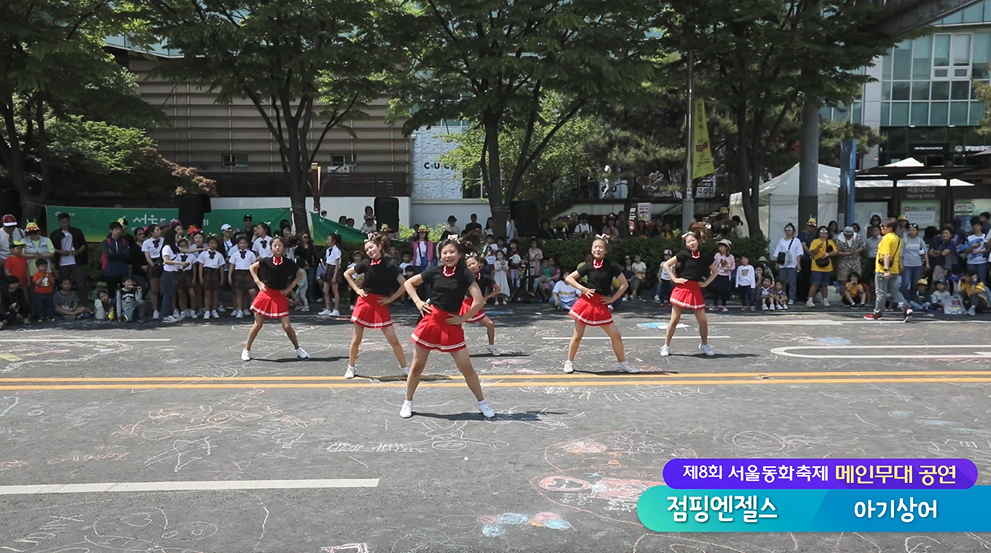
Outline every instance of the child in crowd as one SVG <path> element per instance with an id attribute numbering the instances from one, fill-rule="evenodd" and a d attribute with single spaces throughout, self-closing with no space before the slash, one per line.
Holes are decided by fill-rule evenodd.
<path id="1" fill-rule="evenodd" d="M 16 276 L 10 275 L 6 275 L 6 288 L 0 294 L 0 330 L 9 325 L 20 324 L 24 324 L 28 322 L 29 310 L 24 292 L 20 287 L 20 281 Z"/>
<path id="2" fill-rule="evenodd" d="M 991 293 L 980 279 L 978 271 L 971 269 L 966 272 L 965 277 L 960 280 L 960 295 L 965 308 L 967 308 L 967 314 L 972 316 L 979 312 L 983 313 L 991 311 Z"/>
<path id="3" fill-rule="evenodd" d="M 301 311 L 308 312 L 310 309 L 306 294 L 309 285 L 306 272 L 301 268 L 299 269 L 302 273 L 297 288 L 294 293 L 294 303 L 297 311 Z"/>
<path id="4" fill-rule="evenodd" d="M 78 296 L 72 288 L 72 280 L 68 278 L 63 278 L 60 283 L 60 288 L 54 295 L 55 310 L 56 314 L 67 320 L 73 320 L 77 318 L 85 319 L 92 315 L 91 308 L 80 306 Z"/>
<path id="5" fill-rule="evenodd" d="M 631 299 L 637 300 L 641 300 L 640 293 L 641 284 L 645 281 L 647 268 L 640 255 L 635 255 L 633 259 L 632 269 L 633 273 L 630 283 L 629 295 Z"/>
<path id="6" fill-rule="evenodd" d="M 866 295 L 865 287 L 859 283 L 859 274 L 855 271 L 850 273 L 848 280 L 845 284 L 843 290 L 843 303 L 852 308 L 858 308 L 864 306 Z"/>
<path id="7" fill-rule="evenodd" d="M 493 267 L 497 259 L 497 251 L 501 250 L 505 251 L 501 244 L 504 239 L 500 238 L 500 244 L 497 244 L 493 235 L 487 235 L 486 239 L 486 243 L 483 249 L 483 254 L 485 258 L 486 262 L 489 267 Z"/>
<path id="8" fill-rule="evenodd" d="M 716 269 L 716 277 L 709 287 L 713 292 L 714 302 L 709 311 L 728 311 L 727 303 L 732 285 L 730 278 L 736 267 L 736 263 L 735 258 L 731 252 L 731 241 L 724 239 L 719 241 L 717 245 L 718 251 L 714 257 L 714 262 Z"/>
<path id="9" fill-rule="evenodd" d="M 775 309 L 780 310 L 788 310 L 787 303 L 788 300 L 787 293 L 781 281 L 774 282 L 773 297 Z"/>
<path id="10" fill-rule="evenodd" d="M 402 253 L 402 261 L 399 265 L 400 270 L 404 273 L 408 267 L 412 266 L 412 255 L 409 253 Z"/>
<path id="11" fill-rule="evenodd" d="M 505 305 L 510 290 L 509 279 L 510 263 L 506 258 L 506 254 L 501 250 L 496 250 L 496 259 L 494 266 L 493 278 L 501 293 L 495 299 L 496 305 Z"/>
<path id="12" fill-rule="evenodd" d="M 234 311 L 233 316 L 240 319 L 249 314 L 249 298 L 254 290 L 254 280 L 249 269 L 256 261 L 255 253 L 248 248 L 249 243 L 247 236 L 241 236 L 238 241 L 238 249 L 230 255 L 229 278 L 234 294 Z"/>
<path id="13" fill-rule="evenodd" d="M 773 272 L 765 256 L 760 256 L 758 259 L 757 270 L 760 271 L 761 277 L 762 278 L 766 277 L 771 279 L 772 285 L 775 281 L 775 277 Z"/>
<path id="14" fill-rule="evenodd" d="M 97 300 L 94 304 L 94 308 L 95 318 L 98 320 L 114 320 L 116 315 L 111 297 L 106 290 L 99 290 L 97 293 Z"/>
<path id="15" fill-rule="evenodd" d="M 204 291 L 204 306 L 203 319 L 219 319 L 218 307 L 220 303 L 219 298 L 220 291 L 223 286 L 223 269 L 227 264 L 222 253 L 218 251 L 219 241 L 217 237 L 211 236 L 207 241 L 208 250 L 201 253 L 197 256 L 196 266 L 197 278 Z"/>
<path id="16" fill-rule="evenodd" d="M 15 240 L 10 243 L 9 249 L 11 253 L 4 263 L 3 268 L 6 274 L 17 278 L 22 292 L 26 292 L 26 288 L 28 283 L 28 260 L 22 254 L 25 243 L 19 240 Z"/>
<path id="17" fill-rule="evenodd" d="M 560 279 L 555 284 L 552 293 L 552 303 L 557 310 L 569 310 L 573 307 L 578 296 L 579 291 L 567 283 L 565 279 Z"/>
<path id="18" fill-rule="evenodd" d="M 670 305 L 669 301 L 673 286 L 670 275 L 663 269 L 664 265 L 673 255 L 672 250 L 666 249 L 663 253 L 661 261 L 658 270 L 657 279 L 658 281 L 655 287 L 654 301 L 659 302 L 661 306 L 666 306 Z"/>
<path id="19" fill-rule="evenodd" d="M 909 303 L 914 310 L 920 311 L 929 310 L 931 306 L 931 297 L 932 295 L 928 288 L 928 280 L 924 278 L 917 281 L 917 288 L 913 292 L 908 299 Z"/>
<path id="20" fill-rule="evenodd" d="M 746 310 L 755 311 L 755 294 L 757 282 L 754 267 L 750 265 L 749 258 L 745 255 L 741 255 L 740 260 L 740 264 L 737 268 L 736 273 L 736 282 L 739 295 L 741 299 L 742 310 Z"/>
<path id="21" fill-rule="evenodd" d="M 947 290 L 947 280 L 940 278 L 935 281 L 936 291 L 932 293 L 930 307 L 935 310 L 943 310 L 944 304 L 951 301 L 952 297 L 952 293 Z"/>
<path id="22" fill-rule="evenodd" d="M 45 259 L 38 259 L 35 263 L 38 270 L 32 278 L 32 295 L 35 307 L 35 314 L 41 321 L 48 322 L 55 320 L 54 291 L 56 278 L 49 268 L 49 262 Z"/>
<path id="23" fill-rule="evenodd" d="M 774 285 L 769 277 L 763 277 L 761 281 L 761 286 L 759 290 L 759 300 L 763 311 L 770 310 L 775 310 L 776 303 L 775 302 L 775 294 Z"/>
<path id="24" fill-rule="evenodd" d="M 356 250 L 352 252 L 351 261 L 345 270 L 355 268 L 363 260 L 363 252 Z M 359 295 L 349 288 L 349 302 L 352 307 L 356 304 Z M 363 274 L 354 274 L 352 278 L 356 284 L 360 289 L 364 276 Z M 349 286 L 351 285 L 345 282 Z"/>
<path id="25" fill-rule="evenodd" d="M 143 301 L 141 288 L 136 286 L 134 279 L 129 276 L 124 279 L 122 287 L 117 292 L 115 306 L 116 308 L 117 320 L 121 322 L 132 322 L 140 320 L 145 317 L 145 306 Z"/>
<path id="26" fill-rule="evenodd" d="M 535 282 L 535 292 L 542 301 L 549 301 L 552 295 L 553 287 L 555 283 L 553 279 L 553 267 L 549 258 L 541 261 L 540 273 Z"/>

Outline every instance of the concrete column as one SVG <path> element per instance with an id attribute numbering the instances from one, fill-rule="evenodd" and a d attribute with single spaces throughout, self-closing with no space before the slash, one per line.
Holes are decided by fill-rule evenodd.
<path id="1" fill-rule="evenodd" d="M 803 228 L 806 220 L 810 217 L 818 217 L 818 211 L 819 119 L 820 105 L 814 102 L 806 102 L 803 109 L 801 135 L 799 196 L 798 207 L 798 220 L 794 222 L 797 228 Z"/>

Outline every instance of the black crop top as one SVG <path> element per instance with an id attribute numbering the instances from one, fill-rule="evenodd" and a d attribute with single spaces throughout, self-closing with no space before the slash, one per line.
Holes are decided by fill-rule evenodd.
<path id="1" fill-rule="evenodd" d="M 682 250 L 677 255 L 677 263 L 675 267 L 675 272 L 677 277 L 700 282 L 706 280 L 710 274 L 710 269 L 713 262 L 713 257 L 705 254 L 699 253 L 699 258 L 693 258 L 692 253 L 687 250 Z"/>
<path id="2" fill-rule="evenodd" d="M 623 269 L 619 264 L 608 263 L 604 261 L 600 268 L 595 268 L 595 261 L 582 266 L 578 271 L 580 277 L 587 277 L 588 287 L 592 289 L 598 294 L 602 296 L 609 296 L 612 292 L 612 283 L 614 279 L 623 273 Z"/>
<path id="3" fill-rule="evenodd" d="M 296 278 L 298 271 L 298 267 L 294 261 L 283 256 L 281 262 L 277 267 L 273 258 L 265 258 L 258 260 L 260 266 L 258 272 L 259 279 L 264 283 L 266 287 L 278 290 L 285 290 Z"/>
<path id="4" fill-rule="evenodd" d="M 460 310 L 465 297 L 471 285 L 475 280 L 474 275 L 464 266 L 459 264 L 455 267 L 453 276 L 448 277 L 443 274 L 444 266 L 431 268 L 421 273 L 422 280 L 433 288 L 429 302 L 436 308 L 446 312 L 460 314 Z"/>
<path id="5" fill-rule="evenodd" d="M 366 259 L 354 266 L 355 274 L 364 274 L 365 276 L 360 287 L 368 293 L 385 296 L 391 296 L 397 291 L 400 271 L 392 258 L 387 255 L 376 261 Z"/>
<path id="6" fill-rule="evenodd" d="M 487 293 L 494 289 L 494 279 L 489 275 L 483 273 L 479 273 L 475 280 L 479 287 L 480 291 L 483 296 Z M 470 297 L 470 293 L 466 292 L 466 297 Z"/>

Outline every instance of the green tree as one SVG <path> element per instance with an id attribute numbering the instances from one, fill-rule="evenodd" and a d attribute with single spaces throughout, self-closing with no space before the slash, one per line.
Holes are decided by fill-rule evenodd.
<path id="1" fill-rule="evenodd" d="M 50 114 L 63 118 L 73 114 L 95 118 L 126 118 L 132 121 L 150 121 L 154 116 L 152 110 L 138 98 L 134 81 L 103 47 L 103 39 L 114 25 L 120 23 L 119 12 L 110 0 L 25 0 L 0 5 L 0 19 L 4 22 L 0 30 L 0 69 L 6 77 L 0 80 L 0 162 L 5 166 L 12 185 L 20 193 L 25 214 L 28 218 L 36 218 L 53 189 L 52 162 L 48 124 Z M 28 167 L 34 158 L 38 162 L 39 178 L 29 178 Z"/>
<path id="2" fill-rule="evenodd" d="M 785 0 L 676 0 L 663 17 L 667 44 L 682 52 L 693 51 L 696 59 L 697 91 L 700 97 L 713 100 L 721 105 L 736 127 L 736 138 L 729 156 L 733 158 L 735 167 L 728 168 L 739 184 L 751 233 L 758 233 L 757 214 L 761 177 L 766 173 L 766 163 L 791 116 L 806 100 L 824 104 L 849 103 L 869 78 L 858 70 L 894 44 L 895 39 L 876 32 L 880 11 L 870 4 L 851 0 L 794 1 Z"/>
<path id="3" fill-rule="evenodd" d="M 482 132 L 481 177 L 497 228 L 502 228 L 509 215 L 509 204 L 518 197 L 528 168 L 543 155 L 556 134 L 590 102 L 600 98 L 617 101 L 643 94 L 654 73 L 657 40 L 648 34 L 656 10 L 646 4 L 629 0 L 617 0 L 607 3 L 596 0 L 573 0 L 566 2 L 523 0 L 495 3 L 485 0 L 428 0 L 409 19 L 409 25 L 421 32 L 411 51 L 414 62 L 408 70 L 399 101 L 394 106 L 398 113 L 410 115 L 403 129 L 408 135 L 418 128 L 447 120 L 469 120 Z M 523 137 L 510 149 L 503 143 L 504 129 L 519 127 Z M 563 102 L 552 114 L 544 110 L 547 94 L 558 94 Z"/>
<path id="4" fill-rule="evenodd" d="M 386 93 L 388 79 L 403 56 L 397 46 L 412 29 L 398 25 L 397 6 L 389 0 L 145 0 L 130 6 L 145 23 L 146 41 L 163 40 L 168 48 L 183 52 L 182 62 L 160 64 L 158 72 L 177 82 L 195 82 L 218 94 L 217 103 L 227 103 L 238 97 L 251 100 L 277 143 L 296 225 L 301 229 L 309 225 L 304 203 L 310 187 L 308 176 L 326 135 L 333 127 L 342 128 L 355 135 L 345 123 L 363 117 L 366 104 Z M 386 33 L 395 43 L 384 40 Z"/>

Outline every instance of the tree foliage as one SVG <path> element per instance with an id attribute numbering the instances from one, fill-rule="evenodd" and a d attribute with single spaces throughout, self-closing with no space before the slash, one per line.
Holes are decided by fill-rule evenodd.
<path id="1" fill-rule="evenodd" d="M 618 100 L 642 94 L 654 73 L 652 58 L 658 42 L 648 35 L 655 10 L 651 6 L 631 0 L 618 0 L 607 3 L 596 0 L 543 1 L 539 0 L 511 0 L 499 3 L 482 0 L 427 0 L 410 19 L 410 25 L 420 31 L 419 39 L 411 48 L 412 61 L 395 107 L 398 112 L 409 116 L 403 130 L 407 133 L 445 119 L 471 121 L 482 134 L 481 177 L 497 228 L 506 223 L 509 203 L 516 199 L 527 171 L 542 156 L 555 136 L 591 101 L 598 99 Z M 548 113 L 543 102 L 548 93 L 560 96 L 560 106 Z M 519 129 L 519 139 L 509 144 L 503 143 L 505 129 Z"/>
<path id="2" fill-rule="evenodd" d="M 335 127 L 351 131 L 346 123 L 364 116 L 367 103 L 382 96 L 400 53 L 392 44 L 397 43 L 412 30 L 399 25 L 398 6 L 387 0 L 144 0 L 129 5 L 145 23 L 147 42 L 163 40 L 168 48 L 182 52 L 182 63 L 162 63 L 157 71 L 178 82 L 194 82 L 218 94 L 217 103 L 228 103 L 235 99 L 250 99 L 277 144 L 296 223 L 301 229 L 308 223 L 305 208 L 309 172 L 328 132 Z"/>

